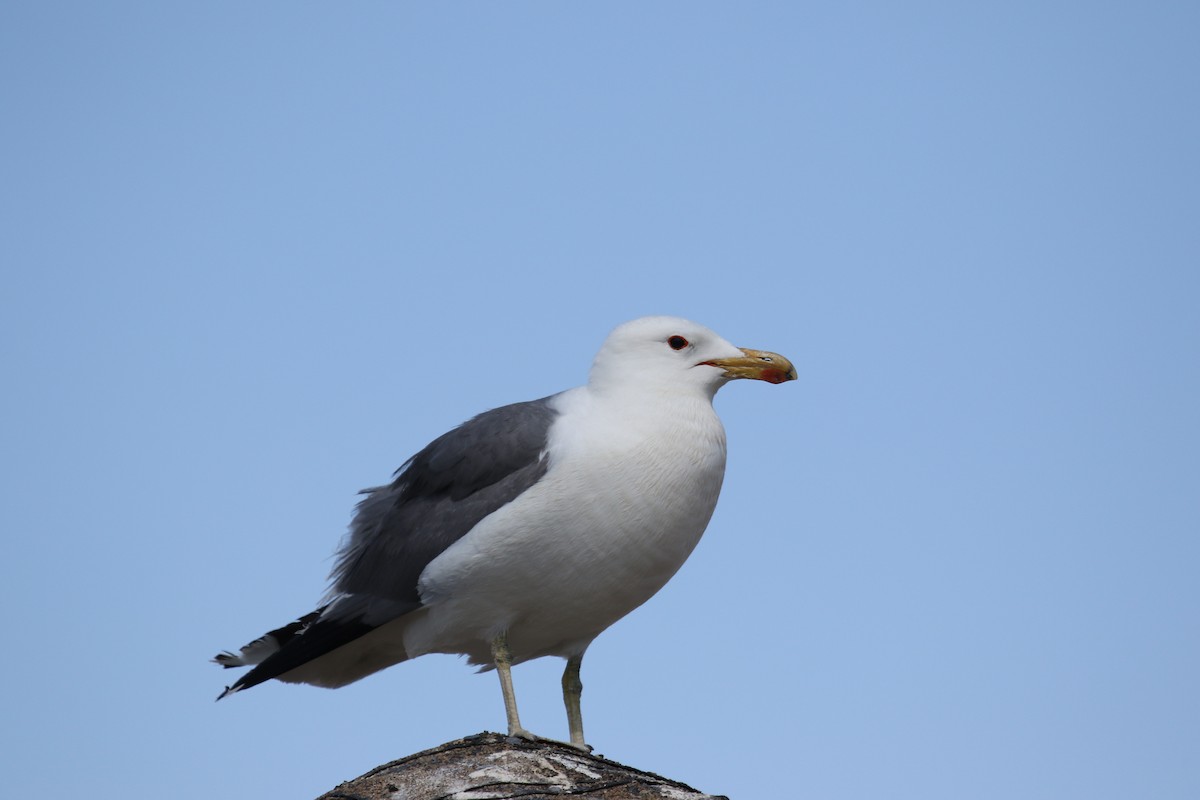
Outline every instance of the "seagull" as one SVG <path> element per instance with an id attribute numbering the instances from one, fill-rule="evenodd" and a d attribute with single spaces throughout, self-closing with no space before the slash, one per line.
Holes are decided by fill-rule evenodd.
<path id="1" fill-rule="evenodd" d="M 223 651 L 212 660 L 226 668 L 254 666 L 217 699 L 271 680 L 336 688 L 428 652 L 458 654 L 499 676 L 510 737 L 538 740 L 521 725 L 510 670 L 513 665 L 549 655 L 566 659 L 562 683 L 571 746 L 590 751 L 583 733 L 580 669 L 585 650 L 600 633 L 652 597 L 676 573 L 697 544 L 715 509 L 725 470 L 727 439 L 712 404 L 716 392 L 731 379 L 754 379 L 776 384 L 797 379 L 792 362 L 777 353 L 735 347 L 710 329 L 679 317 L 653 316 L 628 322 L 612 330 L 595 358 L 585 385 L 543 398 L 488 410 L 434 440 L 397 470 L 390 484 L 364 490 L 331 575 L 331 587 L 319 608 L 233 652 Z"/>

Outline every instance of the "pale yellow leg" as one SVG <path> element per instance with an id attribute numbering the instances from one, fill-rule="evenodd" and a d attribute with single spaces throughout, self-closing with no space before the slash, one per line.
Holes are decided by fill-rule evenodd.
<path id="1" fill-rule="evenodd" d="M 508 735 L 533 740 L 539 738 L 522 728 L 520 723 L 511 674 L 512 657 L 508 647 L 506 633 L 500 633 L 491 643 L 492 654 L 501 685 L 506 711 L 508 730 Z"/>
<path id="2" fill-rule="evenodd" d="M 592 748 L 585 743 L 581 707 L 581 697 L 583 686 L 580 677 L 582 654 L 569 657 L 562 678 L 563 697 L 566 710 L 570 734 L 570 744 L 575 747 L 590 752 Z"/>

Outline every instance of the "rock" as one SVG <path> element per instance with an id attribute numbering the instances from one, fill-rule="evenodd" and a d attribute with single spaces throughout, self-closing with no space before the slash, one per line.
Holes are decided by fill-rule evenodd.
<path id="1" fill-rule="evenodd" d="M 436 747 L 383 765 L 324 794 L 317 800 L 499 800 L 517 797 L 526 800 L 580 796 L 593 800 L 651 800 L 662 797 L 671 800 L 729 800 L 696 791 L 687 785 L 576 750 L 564 744 L 541 741 L 532 742 L 485 732 Z"/>

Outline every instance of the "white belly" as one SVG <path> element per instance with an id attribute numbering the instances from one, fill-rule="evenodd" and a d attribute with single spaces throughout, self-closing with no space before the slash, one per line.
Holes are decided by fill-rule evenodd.
<path id="1" fill-rule="evenodd" d="M 549 448 L 554 455 L 545 478 L 513 502 L 491 515 L 428 566 L 419 583 L 427 613 L 406 629 L 404 640 L 410 657 L 427 652 L 465 653 L 476 663 L 490 663 L 489 642 L 505 630 L 515 662 L 543 656 L 579 654 L 596 635 L 654 595 L 681 566 L 699 540 L 716 506 L 725 466 L 724 432 L 709 402 L 673 407 L 669 419 L 609 419 L 597 414 L 578 415 L 579 425 L 555 425 Z M 586 400 L 567 396 L 566 402 Z"/>

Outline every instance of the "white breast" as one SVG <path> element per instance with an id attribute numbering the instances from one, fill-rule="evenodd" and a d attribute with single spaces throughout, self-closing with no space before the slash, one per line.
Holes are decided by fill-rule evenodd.
<path id="1" fill-rule="evenodd" d="M 488 641 L 506 629 L 515 660 L 581 652 L 596 635 L 655 594 L 680 567 L 698 542 L 716 506 L 725 466 L 725 434 L 708 398 L 682 397 L 666 403 L 652 398 L 600 401 L 582 388 L 557 397 L 562 415 L 552 430 L 548 450 L 551 461 L 545 478 L 513 502 L 489 516 L 427 567 L 419 584 L 428 612 L 405 632 L 405 647 L 411 655 L 427 652 L 465 653 L 478 663 L 489 662 Z"/>

